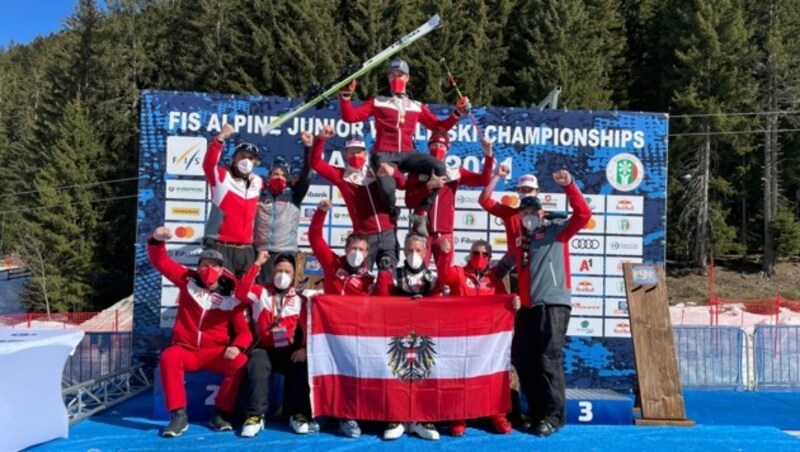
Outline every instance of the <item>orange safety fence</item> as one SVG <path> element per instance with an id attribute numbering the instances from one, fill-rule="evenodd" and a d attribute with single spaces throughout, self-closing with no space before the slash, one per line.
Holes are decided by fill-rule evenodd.
<path id="1" fill-rule="evenodd" d="M 115 332 L 132 330 L 132 312 L 128 310 L 112 310 L 99 312 L 81 312 L 59 313 L 28 313 L 0 314 L 0 328 L 52 329 L 59 329 L 78 328 L 88 332 Z"/>

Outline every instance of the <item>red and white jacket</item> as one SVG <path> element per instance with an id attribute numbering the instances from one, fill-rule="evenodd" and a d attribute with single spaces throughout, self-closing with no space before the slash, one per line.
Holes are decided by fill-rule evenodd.
<path id="1" fill-rule="evenodd" d="M 418 122 L 430 130 L 449 131 L 460 119 L 456 112 L 444 119 L 440 119 L 426 106 L 405 96 L 380 96 L 368 99 L 358 106 L 353 108 L 351 99 L 347 96 L 341 96 L 340 101 L 340 108 L 342 120 L 348 123 L 363 122 L 373 115 L 375 119 L 375 142 L 373 152 L 415 152 L 413 137 Z"/>
<path id="2" fill-rule="evenodd" d="M 461 185 L 475 187 L 485 187 L 491 179 L 494 163 L 494 157 L 485 157 L 482 173 L 477 173 L 467 170 L 462 167 L 447 170 L 446 177 L 446 183 L 441 187 L 428 214 L 430 232 L 436 234 L 448 234 L 453 232 L 454 215 L 457 189 Z M 411 173 L 406 184 L 406 206 L 412 209 L 418 208 L 431 193 L 426 181 L 430 180 L 430 175 L 422 175 Z"/>
<path id="3" fill-rule="evenodd" d="M 324 178 L 336 186 L 342 195 L 355 232 L 371 235 L 395 229 L 395 225 L 391 221 L 388 208 L 381 203 L 377 184 L 374 183 L 376 179 L 367 162 L 359 171 L 351 167 L 343 168 L 334 167 L 323 160 L 323 152 L 325 140 L 318 137 L 315 141 L 309 156 L 311 168 Z M 394 176 L 398 189 L 405 189 L 405 178 L 400 171 L 395 171 Z"/>
<path id="4" fill-rule="evenodd" d="M 221 278 L 220 286 L 227 286 L 224 292 L 212 292 L 201 285 L 197 272 L 177 263 L 168 256 L 165 243 L 151 238 L 148 242 L 148 257 L 155 268 L 166 278 L 179 288 L 177 317 L 173 328 L 172 343 L 191 349 L 203 349 L 233 345 L 243 350 L 249 347 L 253 339 L 249 329 L 245 311 L 245 305 L 239 302 L 234 295 L 234 288 L 237 283 L 236 278 L 225 269 Z M 232 324 L 235 336 L 231 339 L 229 329 Z"/>
<path id="5" fill-rule="evenodd" d="M 245 245 L 252 244 L 255 219 L 259 198 L 263 185 L 262 178 L 252 173 L 245 179 L 238 179 L 233 177 L 229 169 L 218 165 L 224 144 L 215 138 L 209 144 L 203 162 L 203 169 L 206 180 L 211 190 L 212 200 L 213 205 L 205 229 L 205 235 L 219 241 Z"/>
<path id="6" fill-rule="evenodd" d="M 324 239 L 322 231 L 327 212 L 317 209 L 313 215 L 308 234 L 310 245 L 314 255 L 318 260 L 323 270 L 324 278 L 324 293 L 338 295 L 370 295 L 376 278 L 368 272 L 364 263 L 357 273 L 350 273 L 347 269 L 344 256 L 335 255 Z"/>
<path id="7" fill-rule="evenodd" d="M 478 272 L 469 265 L 464 266 L 454 266 L 449 268 L 447 272 L 439 275 L 439 284 L 449 286 L 451 296 L 480 296 L 502 294 L 508 293 L 502 279 L 494 275 L 493 269 L 488 269 L 483 272 Z"/>
<path id="8" fill-rule="evenodd" d="M 298 327 L 302 330 L 307 318 L 307 302 L 312 291 L 306 291 L 302 294 L 297 292 L 294 287 L 289 288 L 284 294 L 278 294 L 273 285 L 261 286 L 263 285 L 253 284 L 261 269 L 261 265 L 253 264 L 243 276 L 236 290 L 236 297 L 242 302 L 252 306 L 253 317 L 256 328 L 256 339 L 259 345 L 266 348 L 279 348 L 288 346 L 294 343 L 295 334 Z M 279 331 L 282 337 L 274 337 Z M 302 342 L 305 344 L 305 334 Z"/>

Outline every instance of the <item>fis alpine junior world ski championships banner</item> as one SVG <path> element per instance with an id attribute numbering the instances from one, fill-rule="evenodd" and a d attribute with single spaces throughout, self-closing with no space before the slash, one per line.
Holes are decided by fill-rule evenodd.
<path id="1" fill-rule="evenodd" d="M 622 271 L 623 262 L 664 263 L 668 130 L 667 115 L 658 113 L 564 111 L 476 106 L 473 111 L 484 134 L 493 141 L 496 163 L 511 167 L 511 175 L 497 186 L 494 198 L 513 207 L 518 202 L 514 189 L 518 177 L 529 172 L 538 176 L 542 201 L 547 211 L 569 213 L 565 196 L 551 174 L 562 168 L 570 171 L 594 213 L 591 221 L 569 244 L 572 286 L 572 318 L 569 325 L 565 359 L 567 386 L 625 390 L 633 387 L 635 373 Z M 300 99 L 196 93 L 148 91 L 142 97 L 135 297 L 136 353 L 141 360 L 153 366 L 161 349 L 168 344 L 176 310 L 177 288 L 161 277 L 148 262 L 145 249 L 147 236 L 160 224 L 172 228 L 174 237 L 167 245 L 169 254 L 180 263 L 195 266 L 210 208 L 210 195 L 200 168 L 208 143 L 228 122 L 238 131 L 225 145 L 222 161 L 226 165 L 237 143 L 244 141 L 258 145 L 262 165 L 255 172 L 264 177 L 275 158 L 285 159 L 296 172 L 302 165 L 301 131 L 310 130 L 316 134 L 326 123 L 334 126 L 337 135 L 326 143 L 324 158 L 333 166 L 344 166 L 343 143 L 352 131 L 362 131 L 372 147 L 374 122 L 348 124 L 340 120 L 337 100 L 320 109 L 312 109 L 268 132 L 269 121 L 303 103 Z M 475 240 L 488 240 L 494 248 L 494 259 L 501 257 L 507 246 L 502 221 L 489 215 L 478 205 L 479 188 L 461 187 L 457 193 L 454 242 L 456 264 L 465 264 L 470 247 Z M 316 175 L 302 205 L 298 240 L 301 250 L 309 251 L 308 224 L 319 200 L 333 200 L 323 237 L 340 254 L 353 225 L 338 190 Z M 479 137 L 469 119 L 464 118 L 450 131 L 451 145 L 445 164 L 480 172 L 483 160 Z M 427 152 L 428 131 L 419 126 L 414 137 L 418 151 Z M 398 222 L 398 239 L 403 242 L 409 226 L 408 211 L 403 209 Z M 449 105 L 428 105 L 434 113 L 443 118 L 453 110 Z M 307 260 L 305 272 L 321 276 L 319 265 L 314 258 Z M 397 205 L 404 206 L 405 193 L 400 190 Z"/>
<path id="2" fill-rule="evenodd" d="M 319 295 L 312 301 L 309 319 L 308 352 L 309 372 L 314 416 L 329 416 L 346 419 L 405 422 L 444 421 L 455 419 L 472 419 L 510 411 L 510 351 L 514 319 L 510 296 L 433 298 L 420 300 L 389 297 L 360 297 Z"/>

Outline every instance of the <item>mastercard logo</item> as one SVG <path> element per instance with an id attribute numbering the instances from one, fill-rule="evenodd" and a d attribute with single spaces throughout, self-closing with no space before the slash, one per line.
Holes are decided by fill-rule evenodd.
<path id="1" fill-rule="evenodd" d="M 175 233 L 176 237 L 182 239 L 189 239 L 194 237 L 195 233 L 194 228 L 187 226 L 180 226 L 176 228 Z"/>
<path id="2" fill-rule="evenodd" d="M 590 219 L 584 227 L 583 229 L 588 230 L 593 230 L 596 228 L 597 224 L 594 218 L 590 218 Z"/>
<path id="3" fill-rule="evenodd" d="M 501 204 L 516 208 L 519 204 L 519 200 L 516 196 L 508 195 L 503 195 L 500 200 Z"/>

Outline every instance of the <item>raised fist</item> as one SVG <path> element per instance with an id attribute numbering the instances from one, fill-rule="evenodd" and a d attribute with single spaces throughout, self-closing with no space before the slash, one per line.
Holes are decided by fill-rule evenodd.
<path id="1" fill-rule="evenodd" d="M 396 168 L 392 165 L 388 163 L 382 163 L 379 167 L 377 173 L 377 177 L 381 177 L 386 176 L 391 177 L 395 174 Z"/>
<path id="2" fill-rule="evenodd" d="M 344 95 L 351 95 L 355 90 L 357 86 L 357 79 L 353 79 L 348 85 L 340 90 L 340 93 Z"/>
<path id="3" fill-rule="evenodd" d="M 456 109 L 458 113 L 462 115 L 468 113 L 468 112 L 471 108 L 471 104 L 468 97 L 464 96 L 463 96 L 458 99 L 458 100 L 456 104 Z"/>
<path id="4" fill-rule="evenodd" d="M 172 234 L 170 229 L 164 226 L 160 226 L 154 231 L 153 236 L 156 240 L 161 241 L 166 241 L 172 238 Z"/>
<path id="5" fill-rule="evenodd" d="M 324 139 L 328 139 L 334 136 L 335 133 L 334 128 L 332 125 L 325 125 L 320 132 L 318 136 L 320 138 Z"/>
<path id="6" fill-rule="evenodd" d="M 504 165 L 500 165 L 497 170 L 496 175 L 497 176 L 501 178 L 507 178 L 510 174 L 510 170 L 508 166 Z"/>
<path id="7" fill-rule="evenodd" d="M 223 141 L 232 135 L 235 131 L 235 130 L 233 126 L 229 124 L 225 124 L 222 129 L 220 133 L 216 136 L 219 141 Z"/>
<path id="8" fill-rule="evenodd" d="M 562 186 L 567 186 L 572 182 L 572 178 L 570 174 L 567 170 L 562 169 L 553 173 L 553 178 L 556 183 Z"/>
<path id="9" fill-rule="evenodd" d="M 332 205 L 330 200 L 326 199 L 321 201 L 320 201 L 318 205 L 318 210 L 320 210 L 324 212 L 328 212 L 330 210 L 331 206 Z"/>
<path id="10" fill-rule="evenodd" d="M 258 256 L 255 262 L 258 265 L 264 265 L 269 259 L 270 255 L 268 251 L 267 250 L 263 250 L 259 252 Z"/>
<path id="11" fill-rule="evenodd" d="M 307 131 L 303 131 L 301 134 L 301 140 L 303 143 L 305 147 L 311 147 L 313 143 L 313 135 L 312 133 Z"/>

